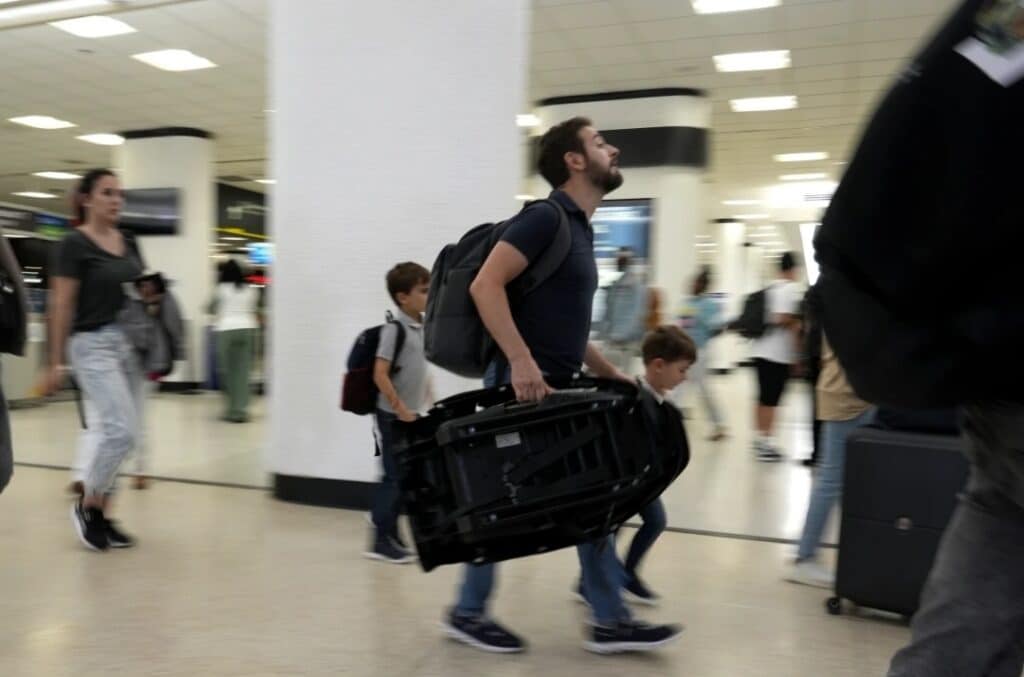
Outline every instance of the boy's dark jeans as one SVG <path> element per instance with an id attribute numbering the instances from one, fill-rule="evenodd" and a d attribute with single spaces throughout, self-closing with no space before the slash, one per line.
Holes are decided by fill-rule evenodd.
<path id="1" fill-rule="evenodd" d="M 394 457 L 394 450 L 405 434 L 405 424 L 394 414 L 378 409 L 375 415 L 379 433 L 378 446 L 382 463 L 383 473 L 374 500 L 371 514 L 373 523 L 376 528 L 378 539 L 397 535 L 397 525 L 401 504 L 399 488 L 397 482 L 397 469 Z"/>

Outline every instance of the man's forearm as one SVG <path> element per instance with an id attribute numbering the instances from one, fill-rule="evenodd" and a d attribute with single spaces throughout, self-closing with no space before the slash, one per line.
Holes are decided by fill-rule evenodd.
<path id="1" fill-rule="evenodd" d="M 619 370 L 606 359 L 598 348 L 592 343 L 588 343 L 584 358 L 585 365 L 597 376 L 601 378 L 613 378 L 617 375 Z"/>
<path id="2" fill-rule="evenodd" d="M 485 284 L 472 288 L 471 294 L 479 314 L 484 325 L 510 363 L 517 360 L 530 356 L 530 352 L 513 319 L 505 286 L 493 284 Z"/>

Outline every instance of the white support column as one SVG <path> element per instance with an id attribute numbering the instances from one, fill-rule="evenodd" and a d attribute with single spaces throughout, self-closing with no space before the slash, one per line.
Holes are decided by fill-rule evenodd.
<path id="1" fill-rule="evenodd" d="M 140 246 L 149 268 L 160 271 L 172 282 L 172 289 L 179 302 L 188 327 L 187 358 L 165 381 L 190 383 L 202 382 L 205 357 L 203 338 L 204 309 L 210 297 L 214 281 L 213 268 L 209 257 L 216 214 L 214 148 L 209 134 L 201 130 L 177 128 L 125 132 L 126 142 L 114 150 L 114 169 L 120 173 L 125 189 L 158 188 L 177 188 L 180 192 L 180 219 L 177 234 L 140 237 Z"/>
<path id="2" fill-rule="evenodd" d="M 277 476 L 278 496 L 315 501 L 304 488 L 316 484 L 306 478 L 332 479 L 332 501 L 358 504 L 377 475 L 370 420 L 338 411 L 339 387 L 348 351 L 360 331 L 381 321 L 390 305 L 384 275 L 395 263 L 412 260 L 430 268 L 441 248 L 478 223 L 503 219 L 514 213 L 521 169 L 520 139 L 515 117 L 523 111 L 527 58 L 528 3 L 524 0 L 454 0 L 443 5 L 392 0 L 365 2 L 339 0 L 302 2 L 300 11 L 293 0 L 272 0 L 270 29 L 271 153 L 276 187 L 270 204 L 277 259 L 271 297 L 274 314 L 271 339 L 270 432 L 267 469 Z M 441 396 L 465 385 L 442 376 Z"/>

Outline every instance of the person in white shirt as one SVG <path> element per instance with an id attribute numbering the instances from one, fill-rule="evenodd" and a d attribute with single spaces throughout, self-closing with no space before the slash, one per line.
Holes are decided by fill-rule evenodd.
<path id="1" fill-rule="evenodd" d="M 769 462 L 779 461 L 782 457 L 773 438 L 776 411 L 791 373 L 799 358 L 798 351 L 801 325 L 799 313 L 803 290 L 796 280 L 798 269 L 796 257 L 791 251 L 782 256 L 779 264 L 780 272 L 778 280 L 766 289 L 767 328 L 763 336 L 754 341 L 752 353 L 757 370 L 759 389 L 759 399 L 756 410 L 756 437 L 753 445 L 758 460 Z"/>
<path id="2" fill-rule="evenodd" d="M 246 276 L 240 264 L 232 259 L 221 265 L 219 273 L 219 283 L 215 291 L 212 310 L 216 315 L 214 330 L 216 336 L 218 375 L 221 389 L 225 396 L 225 411 L 222 420 L 243 424 L 249 420 L 248 407 L 250 392 L 250 371 L 256 331 L 259 327 L 258 310 L 258 293 L 246 280 Z"/>

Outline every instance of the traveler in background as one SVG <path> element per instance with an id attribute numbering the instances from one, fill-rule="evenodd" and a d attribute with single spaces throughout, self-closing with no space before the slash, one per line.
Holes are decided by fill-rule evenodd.
<path id="1" fill-rule="evenodd" d="M 249 421 L 248 408 L 251 390 L 250 374 L 256 331 L 259 327 L 257 291 L 249 285 L 241 265 L 232 258 L 220 265 L 218 283 L 210 311 L 216 315 L 214 329 L 217 351 L 218 377 L 226 406 L 220 420 L 236 423 L 245 423 Z"/>
<path id="2" fill-rule="evenodd" d="M 786 580 L 797 583 L 830 589 L 834 588 L 834 574 L 823 567 L 816 558 L 828 516 L 842 494 L 847 438 L 857 428 L 870 424 L 874 420 L 875 409 L 857 397 L 849 383 L 835 354 L 823 335 L 821 350 L 822 360 L 820 376 L 816 386 L 817 418 L 822 421 L 820 446 L 821 452 L 820 467 L 814 477 L 809 504 L 796 560 Z"/>
<path id="3" fill-rule="evenodd" d="M 184 359 L 184 328 L 178 304 L 160 273 L 151 273 L 138 279 L 118 319 L 120 325 L 134 350 L 141 367 L 131 385 L 138 417 L 139 435 L 134 452 L 134 489 L 148 488 L 146 472 L 147 453 L 145 423 L 146 403 L 152 392 L 156 390 L 160 379 L 172 371 L 176 360 Z M 74 479 L 71 489 L 73 493 L 82 493 L 85 471 L 97 450 L 101 437 L 97 409 L 90 399 L 84 399 L 82 403 L 85 425 L 79 437 L 73 469 Z"/>
<path id="4" fill-rule="evenodd" d="M 817 286 L 812 286 L 805 295 L 800 314 L 802 319 L 802 335 L 804 359 L 803 376 L 811 388 L 812 448 L 812 455 L 801 463 L 806 467 L 815 467 L 819 463 L 821 452 L 820 448 L 822 421 L 818 416 L 817 385 L 822 369 L 822 357 L 823 329 L 821 323 L 821 305 L 820 292 Z"/>
<path id="5" fill-rule="evenodd" d="M 803 293 L 796 279 L 798 268 L 795 255 L 789 251 L 780 258 L 778 279 L 766 289 L 766 300 L 767 327 L 763 336 L 755 340 L 751 353 L 755 360 L 759 389 L 759 398 L 756 410 L 756 435 L 754 447 L 758 460 L 770 462 L 780 461 L 782 457 L 774 438 L 776 412 L 791 373 L 798 361 L 801 323 L 799 313 Z"/>
<path id="6" fill-rule="evenodd" d="M 687 299 L 679 318 L 683 328 L 693 340 L 701 356 L 697 360 L 690 369 L 687 380 L 697 388 L 714 428 L 710 441 L 716 442 L 725 439 L 727 435 L 721 411 L 710 391 L 708 380 L 709 358 L 706 348 L 711 339 L 721 333 L 723 326 L 719 304 L 708 294 L 711 284 L 711 270 L 705 267 L 695 278 L 692 288 L 692 296 Z"/>
<path id="7" fill-rule="evenodd" d="M 28 301 L 21 268 L 6 237 L 0 228 L 0 267 L 12 289 L 14 297 L 18 302 L 13 319 L 15 325 L 4 329 L 5 336 L 0 337 L 0 349 L 11 354 L 20 355 L 24 353 L 27 331 L 27 315 Z M 10 427 L 8 405 L 0 384 L 0 494 L 9 483 L 13 474 L 13 445 Z"/>
<path id="8" fill-rule="evenodd" d="M 395 449 L 405 436 L 407 424 L 415 421 L 429 400 L 429 374 L 424 349 L 423 320 L 429 289 L 430 271 L 417 263 L 407 262 L 393 267 L 386 277 L 388 292 L 400 311 L 394 322 L 388 322 L 381 330 L 374 368 L 374 382 L 379 391 L 375 423 L 375 435 L 383 472 L 375 494 L 371 516 L 373 531 L 369 550 L 364 553 L 366 557 L 402 565 L 416 560 L 401 538 L 397 527 L 401 504 L 395 460 Z M 399 330 L 405 333 L 397 356 Z"/>
<path id="9" fill-rule="evenodd" d="M 50 280 L 49 329 L 50 365 L 37 389 L 45 396 L 57 391 L 66 377 L 65 356 L 69 356 L 75 380 L 85 396 L 95 404 L 100 424 L 100 441 L 85 473 L 83 495 L 72 505 L 71 516 L 76 535 L 87 548 L 98 551 L 134 546 L 134 540 L 119 530 L 109 519 L 114 484 L 121 464 L 136 445 L 139 435 L 138 414 L 132 389 L 141 367 L 117 319 L 127 299 L 123 288 L 141 275 L 145 267 L 132 237 L 117 228 L 124 199 L 119 179 L 109 170 L 91 170 L 81 179 L 73 196 L 73 208 L 80 225 L 64 237 L 55 249 Z"/>
<path id="10" fill-rule="evenodd" d="M 511 384 L 519 401 L 537 402 L 553 392 L 547 378 L 567 377 L 580 371 L 584 363 L 598 376 L 632 381 L 588 342 L 593 302 L 598 280 L 590 219 L 605 195 L 622 185 L 617 149 L 606 142 L 588 119 L 574 118 L 549 129 L 539 142 L 539 171 L 554 189 L 550 198 L 559 205 L 537 204 L 512 219 L 472 284 L 470 292 L 484 324 L 500 348 L 496 381 Z M 593 621 L 586 631 L 585 649 L 599 653 L 656 649 L 678 638 L 682 628 L 672 625 L 650 625 L 633 620 L 623 601 L 613 538 L 577 545 L 586 597 L 593 608 Z M 495 564 L 465 565 L 463 582 L 456 605 L 444 618 L 444 629 L 453 638 L 481 650 L 503 653 L 524 651 L 525 642 L 487 616 L 487 605 L 495 584 Z M 571 234 L 570 251 L 556 272 L 511 308 L 506 287 L 542 256 L 559 230 L 562 211 L 567 215 Z"/>
<path id="11" fill-rule="evenodd" d="M 607 289 L 605 311 L 598 334 L 604 345 L 606 357 L 621 371 L 629 371 L 634 360 L 639 353 L 639 345 L 645 333 L 647 292 L 635 267 L 633 253 L 628 247 L 621 247 L 618 252 L 616 260 L 616 268 L 622 275 Z"/>

